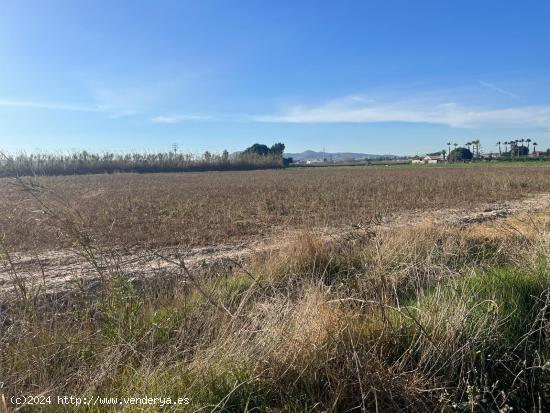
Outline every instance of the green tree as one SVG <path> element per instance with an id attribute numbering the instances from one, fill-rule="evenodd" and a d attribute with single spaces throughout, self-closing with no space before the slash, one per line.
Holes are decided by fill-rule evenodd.
<path id="1" fill-rule="evenodd" d="M 472 160 L 473 156 L 472 152 L 468 149 L 463 147 L 458 147 L 453 150 L 449 155 L 448 160 L 451 162 L 460 162 Z"/>
<path id="2" fill-rule="evenodd" d="M 480 158 L 480 141 L 481 140 L 477 139 L 472 142 L 473 146 L 474 145 L 476 156 L 478 158 Z"/>
<path id="3" fill-rule="evenodd" d="M 222 153 L 222 160 L 225 164 L 226 163 L 229 161 L 229 154 L 227 150 L 224 150 Z"/>
<path id="4" fill-rule="evenodd" d="M 270 149 L 270 153 L 274 155 L 281 155 L 281 157 L 284 151 L 285 147 L 285 145 L 284 144 L 279 142 L 272 145 Z"/>
<path id="5" fill-rule="evenodd" d="M 244 153 L 249 154 L 255 154 L 261 156 L 266 156 L 270 153 L 270 149 L 267 145 L 261 144 L 256 143 L 251 146 L 245 149 Z"/>
<path id="6" fill-rule="evenodd" d="M 268 156 L 270 155 L 278 157 L 282 157 L 285 147 L 284 143 L 276 143 L 271 146 L 271 148 L 264 144 L 255 143 L 255 144 L 245 149 L 244 154 L 254 154 L 260 156 Z"/>
<path id="7" fill-rule="evenodd" d="M 529 153 L 529 151 L 527 147 L 522 145 L 517 148 L 517 152 L 518 156 L 527 156 Z"/>

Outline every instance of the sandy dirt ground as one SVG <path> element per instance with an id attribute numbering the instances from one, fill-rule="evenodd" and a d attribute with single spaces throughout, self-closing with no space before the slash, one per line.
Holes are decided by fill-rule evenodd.
<path id="1" fill-rule="evenodd" d="M 17 291 L 40 291 L 40 293 L 59 293 L 84 286 L 88 288 L 98 285 L 103 278 L 117 272 L 137 278 L 167 275 L 185 274 L 180 264 L 182 259 L 189 271 L 198 271 L 202 268 L 217 265 L 238 265 L 255 254 L 276 250 L 284 243 L 297 234 L 297 231 L 285 231 L 279 230 L 272 237 L 245 240 L 237 243 L 224 244 L 190 249 L 180 248 L 170 248 L 159 250 L 136 250 L 117 253 L 94 251 L 90 255 L 78 250 L 63 250 L 43 252 L 37 254 L 13 253 L 7 257 L 3 257 L 0 266 L 0 300 L 12 298 Z M 443 225 L 465 226 L 480 222 L 501 219 L 515 213 L 550 210 L 550 194 L 538 194 L 523 199 L 475 206 L 465 209 L 444 209 L 432 211 L 411 211 L 383 217 L 368 226 L 380 230 L 429 222 L 439 223 Z M 320 228 L 311 231 L 327 238 L 337 237 L 349 232 L 351 228 Z"/>

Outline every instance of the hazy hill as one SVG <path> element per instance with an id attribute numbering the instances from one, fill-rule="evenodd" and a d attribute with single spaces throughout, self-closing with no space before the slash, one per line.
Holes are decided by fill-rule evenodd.
<path id="1" fill-rule="evenodd" d="M 342 152 L 331 153 L 329 152 L 318 152 L 310 150 L 305 151 L 300 153 L 285 153 L 284 156 L 287 157 L 292 157 L 294 161 L 321 160 L 325 158 L 334 161 L 339 161 L 358 160 L 369 159 L 392 158 L 396 158 L 396 155 L 390 155 L 368 154 L 364 153 Z"/>

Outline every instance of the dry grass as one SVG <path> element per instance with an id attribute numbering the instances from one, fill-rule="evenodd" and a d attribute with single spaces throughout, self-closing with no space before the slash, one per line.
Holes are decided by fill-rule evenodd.
<path id="1" fill-rule="evenodd" d="M 31 153 L 6 154 L 0 151 L 0 177 L 9 177 L 42 175 L 49 176 L 94 174 L 124 172 L 153 173 L 164 172 L 207 171 L 269 169 L 282 168 L 284 164 L 282 156 L 273 154 L 264 156 L 259 156 L 253 153 L 241 153 L 237 156 L 231 158 L 226 150 L 221 154 L 213 154 L 207 151 L 201 156 L 175 152 L 147 153 L 134 153 L 118 154 L 106 152 L 102 153 L 75 152 L 66 154 L 60 153 Z"/>
<path id="2" fill-rule="evenodd" d="M 53 190 L 56 197 L 46 194 L 46 202 L 57 214 L 58 221 L 78 222 L 90 237 L 103 244 L 129 246 L 146 243 L 156 246 L 171 245 L 201 245 L 226 242 L 244 237 L 269 234 L 278 228 L 338 227 L 344 225 L 365 225 L 378 216 L 396 212 L 467 206 L 488 202 L 518 198 L 527 194 L 550 191 L 550 167 L 496 167 L 434 168 L 384 168 L 370 167 L 234 172 L 214 172 L 171 174 L 124 174 L 37 178 L 33 181 Z M 62 224 L 46 214 L 29 194 L 24 195 L 5 178 L 0 183 L 0 231 L 10 249 L 21 250 L 51 249 L 70 246 L 75 239 Z"/>
<path id="3" fill-rule="evenodd" d="M 68 394 L 124 396 L 143 395 L 190 397 L 192 411 L 282 411 L 319 412 L 368 411 L 542 411 L 549 407 L 550 387 L 548 367 L 550 288 L 549 254 L 550 214 L 539 214 L 461 228 L 424 225 L 403 230 L 359 230 L 349 236 L 328 241 L 305 232 L 279 251 L 232 273 L 213 273 L 183 284 L 176 279 L 135 284 L 114 268 L 100 291 L 76 292 L 53 301 L 43 297 L 15 302 L 2 309 L 0 374 L 6 394 Z M 80 410 L 119 411 L 105 406 Z M 139 410 L 157 411 L 151 406 Z"/>

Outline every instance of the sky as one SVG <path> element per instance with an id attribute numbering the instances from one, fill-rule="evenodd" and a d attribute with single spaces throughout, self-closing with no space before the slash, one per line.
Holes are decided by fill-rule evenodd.
<path id="1" fill-rule="evenodd" d="M 151 0 L 117 1 L 0 0 L 0 149 L 7 151 L 147 151 L 168 150 L 175 142 L 183 152 L 239 150 L 256 143 L 285 142 L 288 152 L 315 150 L 403 154 L 419 154 L 444 149 L 449 141 L 461 144 L 479 138 L 485 151 L 496 151 L 495 142 L 528 137 L 539 143 L 539 150 L 550 146 L 550 4 L 547 0 L 512 2 L 486 0 L 436 1 L 364 1 L 283 0 L 271 1 Z"/>

